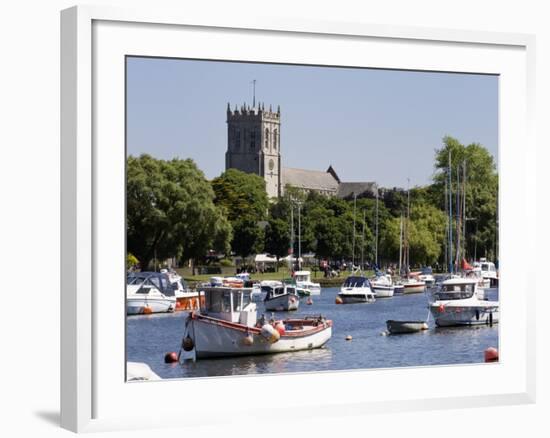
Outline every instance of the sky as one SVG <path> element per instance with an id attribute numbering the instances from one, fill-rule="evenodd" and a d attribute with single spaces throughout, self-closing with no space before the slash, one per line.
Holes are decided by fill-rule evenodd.
<path id="1" fill-rule="evenodd" d="M 252 105 L 253 93 L 252 81 L 256 79 L 256 101 L 281 109 L 281 150 L 283 167 L 325 170 L 332 165 L 342 181 L 374 181 L 383 187 L 406 187 L 408 177 L 412 186 L 429 184 L 433 175 L 435 150 L 442 147 L 442 139 L 446 134 L 456 138 L 463 144 L 480 143 L 498 160 L 498 76 L 483 75 L 268 64 L 151 58 L 127 58 L 127 153 L 134 156 L 146 153 L 158 158 L 192 158 L 210 180 L 225 171 L 225 154 L 227 147 L 226 109 L 228 101 L 232 109 L 243 104 Z"/>

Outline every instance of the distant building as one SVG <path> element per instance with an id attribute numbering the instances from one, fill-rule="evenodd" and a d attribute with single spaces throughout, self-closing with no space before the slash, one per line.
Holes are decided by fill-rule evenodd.
<path id="1" fill-rule="evenodd" d="M 326 171 L 311 170 L 282 167 L 280 139 L 281 127 L 281 115 L 280 106 L 275 113 L 270 106 L 266 111 L 263 104 L 251 107 L 245 104 L 239 108 L 231 110 L 229 102 L 227 108 L 228 144 L 226 155 L 226 169 L 233 168 L 249 173 L 253 173 L 263 177 L 266 183 L 266 191 L 270 198 L 283 196 L 286 185 L 308 192 L 313 191 L 326 196 L 335 196 L 346 199 L 355 196 L 374 196 L 376 188 L 375 182 L 342 182 L 331 165 Z"/>

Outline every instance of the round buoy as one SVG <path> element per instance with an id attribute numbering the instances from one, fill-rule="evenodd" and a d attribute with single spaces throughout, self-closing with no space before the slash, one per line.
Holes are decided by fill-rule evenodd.
<path id="1" fill-rule="evenodd" d="M 245 346 L 249 346 L 253 345 L 254 341 L 253 336 L 249 334 L 243 338 L 243 343 Z"/>
<path id="2" fill-rule="evenodd" d="M 188 352 L 194 349 L 194 344 L 193 339 L 188 336 L 184 338 L 182 342 L 182 347 L 184 351 Z"/>
<path id="3" fill-rule="evenodd" d="M 143 306 L 143 314 L 149 314 L 153 313 L 152 310 L 153 309 L 149 306 L 145 306 L 144 308 Z"/>
<path id="4" fill-rule="evenodd" d="M 277 342 L 280 338 L 280 334 L 274 327 L 269 324 L 264 324 L 261 329 L 261 334 L 269 343 L 273 343 Z"/>
<path id="5" fill-rule="evenodd" d="M 176 352 L 169 352 L 165 354 L 164 359 L 165 363 L 173 363 L 178 362 L 178 356 Z"/>
<path id="6" fill-rule="evenodd" d="M 182 306 L 181 307 L 181 302 L 177 301 L 176 302 L 176 309 L 180 309 Z"/>
<path id="7" fill-rule="evenodd" d="M 337 295 L 335 299 L 335 304 L 343 304 L 343 301 L 341 297 Z"/>
<path id="8" fill-rule="evenodd" d="M 308 298 L 306 302 L 307 305 L 311 305 L 313 304 L 313 300 L 310 298 Z"/>
<path id="9" fill-rule="evenodd" d="M 499 359 L 499 354 L 497 349 L 493 347 L 488 347 L 484 352 L 484 356 L 485 362 L 497 362 Z"/>
<path id="10" fill-rule="evenodd" d="M 440 304 L 438 308 L 439 313 L 441 313 L 445 312 L 445 306 L 442 304 Z"/>
<path id="11" fill-rule="evenodd" d="M 347 335 L 345 339 L 346 341 L 350 341 L 352 340 L 352 336 L 351 335 Z"/>
<path id="12" fill-rule="evenodd" d="M 277 331 L 281 336 L 285 335 L 285 329 L 284 325 L 281 320 L 281 322 L 278 322 L 275 326 L 275 328 Z"/>

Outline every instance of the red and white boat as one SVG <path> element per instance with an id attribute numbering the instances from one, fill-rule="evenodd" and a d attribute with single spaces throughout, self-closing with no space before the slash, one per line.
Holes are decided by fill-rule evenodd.
<path id="1" fill-rule="evenodd" d="M 330 338 L 332 333 L 332 321 L 326 319 L 322 316 L 310 316 L 280 320 L 267 320 L 263 317 L 257 320 L 256 303 L 251 301 L 252 288 L 209 287 L 200 290 L 201 296 L 204 296 L 204 304 L 198 312 L 192 312 L 186 319 L 180 359 L 189 359 L 266 354 L 314 349 L 322 347 Z"/>

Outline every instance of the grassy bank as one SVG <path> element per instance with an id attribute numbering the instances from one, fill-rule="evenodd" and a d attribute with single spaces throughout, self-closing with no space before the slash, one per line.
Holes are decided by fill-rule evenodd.
<path id="1" fill-rule="evenodd" d="M 191 270 L 187 268 L 175 269 L 192 288 L 197 283 L 208 281 L 212 276 L 230 276 L 235 274 L 235 268 L 223 268 L 221 274 L 212 274 L 192 275 Z M 350 272 L 342 272 L 339 277 L 329 278 L 325 278 L 322 272 L 312 272 L 312 281 L 320 283 L 322 287 L 339 287 L 350 274 Z M 278 280 L 280 281 L 286 278 L 290 278 L 290 273 L 288 268 L 280 268 L 278 272 L 260 273 L 251 274 L 251 278 L 253 281 L 274 280 Z M 364 274 L 368 276 L 373 275 L 373 271 L 369 271 Z"/>

